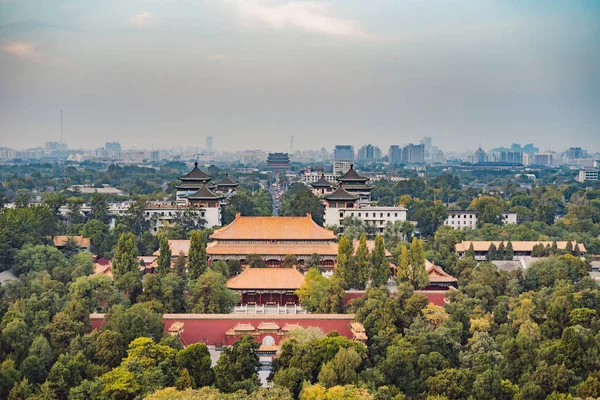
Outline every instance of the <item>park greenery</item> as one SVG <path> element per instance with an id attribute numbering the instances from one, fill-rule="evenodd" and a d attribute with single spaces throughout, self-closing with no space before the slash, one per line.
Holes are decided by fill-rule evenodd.
<path id="1" fill-rule="evenodd" d="M 17 277 L 0 285 L 0 399 L 64 399 L 352 399 L 393 400 L 406 399 L 560 399 L 600 397 L 600 289 L 589 275 L 591 254 L 600 254 L 600 189 L 550 181 L 547 176 L 540 177 L 540 184 L 523 193 L 516 184 L 504 182 L 502 193 L 486 193 L 462 186 L 475 176 L 441 173 L 429 178 L 412 177 L 404 182 L 376 182 L 372 197 L 381 204 L 400 204 L 408 208 L 409 222 L 390 224 L 381 235 L 350 219 L 340 233 L 338 265 L 331 279 L 320 274 L 318 254 L 310 258 L 299 298 L 307 311 L 322 313 L 354 313 L 367 332 L 367 346 L 330 332 L 326 335 L 313 331 L 296 333 L 283 343 L 271 375 L 272 389 L 259 388 L 257 345 L 251 337 L 243 337 L 212 366 L 207 347 L 199 342 L 183 348 L 178 337 L 163 334 L 162 313 L 229 313 L 238 302 L 238 295 L 225 287 L 226 279 L 241 272 L 240 262 L 206 262 L 206 247 L 211 230 L 182 221 L 154 236 L 142 214 L 146 200 L 172 195 L 171 179 L 183 173 L 183 165 L 175 164 L 155 169 L 131 167 L 59 166 L 49 165 L 0 167 L 3 198 L 14 202 L 14 207 L 0 210 L 0 269 Z M 576 246 L 561 252 L 553 247 L 535 250 L 542 257 L 527 268 L 508 271 L 495 267 L 495 261 L 510 259 L 512 242 L 523 240 L 572 240 L 585 246 L 587 256 Z M 111 225 L 106 209 L 110 197 L 94 194 L 85 199 L 78 193 L 64 194 L 66 186 L 105 183 L 127 190 L 135 199 L 128 213 Z M 428 285 L 424 260 L 430 260 L 458 279 L 458 289 L 450 291 L 443 306 L 432 305 L 419 290 Z M 270 215 L 271 197 L 266 191 L 248 186 L 226 212 L 233 219 L 238 211 L 245 215 Z M 91 240 L 93 254 L 113 260 L 113 277 L 95 276 L 92 256 L 71 243 L 59 250 L 52 245 L 52 236 L 78 233 Z M 319 222 L 313 194 L 292 184 L 282 200 L 283 215 L 311 215 Z M 454 247 L 463 240 L 504 240 L 508 245 L 495 251 L 488 261 L 477 262 L 470 254 L 459 260 Z M 442 224 L 448 207 L 476 210 L 480 224 L 475 229 L 455 230 Z M 192 238 L 188 259 L 177 254 L 171 267 L 167 239 Z M 155 274 L 146 274 L 137 257 L 161 249 Z M 499 216 L 506 211 L 518 212 L 519 225 L 502 225 Z M 94 331 L 89 317 L 94 313 L 106 314 L 103 328 Z M 365 290 L 362 296 L 344 304 L 344 294 L 352 289 Z M 90 216 L 80 215 L 81 199 L 94 204 Z M 495 185 L 499 176 L 477 177 Z M 295 257 L 288 257 L 284 266 L 294 267 Z M 70 209 L 65 217 L 58 212 L 63 205 Z M 392 280 L 390 261 L 398 267 Z M 250 267 L 264 267 L 257 258 Z"/>

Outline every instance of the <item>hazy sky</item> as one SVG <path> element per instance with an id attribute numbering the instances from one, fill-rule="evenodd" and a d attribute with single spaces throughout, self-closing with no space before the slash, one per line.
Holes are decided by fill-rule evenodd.
<path id="1" fill-rule="evenodd" d="M 295 149 L 331 147 L 336 144 L 377 144 L 386 151 L 390 144 L 418 143 L 423 136 L 431 136 L 434 143 L 447 150 L 473 149 L 481 142 L 484 148 L 533 142 L 543 149 L 562 150 L 572 145 L 600 151 L 600 1 L 505 0 L 501 1 L 471 0 L 353 0 L 325 1 L 309 0 L 0 0 L 0 146 L 31 147 L 60 138 L 60 110 L 64 109 L 64 136 L 70 147 L 101 147 L 106 140 L 118 140 L 126 147 L 202 146 L 207 135 L 213 135 L 216 149 L 260 148 L 287 151 L 290 135 L 295 135 Z"/>

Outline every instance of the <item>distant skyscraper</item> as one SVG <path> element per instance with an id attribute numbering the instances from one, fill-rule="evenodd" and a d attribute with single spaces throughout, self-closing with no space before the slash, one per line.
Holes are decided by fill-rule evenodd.
<path id="1" fill-rule="evenodd" d="M 425 152 L 429 152 L 432 147 L 432 138 L 430 137 L 424 137 L 421 141 L 421 145 L 422 143 L 425 147 Z"/>
<path id="2" fill-rule="evenodd" d="M 553 154 L 551 153 L 539 153 L 534 155 L 533 163 L 539 165 L 551 165 L 553 162 Z"/>
<path id="3" fill-rule="evenodd" d="M 381 150 L 379 147 L 371 145 L 372 144 L 368 144 L 363 146 L 358 150 L 357 155 L 357 160 L 368 161 L 378 160 L 382 158 Z"/>
<path id="4" fill-rule="evenodd" d="M 334 160 L 337 161 L 353 161 L 354 159 L 354 151 L 353 146 L 349 145 L 336 145 L 334 151 Z"/>
<path id="5" fill-rule="evenodd" d="M 294 136 L 290 136 L 289 150 L 289 154 L 294 154 Z"/>
<path id="6" fill-rule="evenodd" d="M 415 145 L 411 143 L 402 149 L 402 162 L 408 164 L 417 164 L 424 163 L 425 159 L 425 144 Z"/>
<path id="7" fill-rule="evenodd" d="M 570 158 L 570 160 L 583 158 L 583 151 L 581 147 L 572 147 L 568 149 L 567 156 L 569 160 Z"/>
<path id="8" fill-rule="evenodd" d="M 474 163 L 482 163 L 486 161 L 486 154 L 484 150 L 483 150 L 480 146 L 476 152 L 475 151 L 474 158 Z"/>
<path id="9" fill-rule="evenodd" d="M 106 141 L 104 150 L 106 154 L 106 156 L 113 158 L 120 159 L 121 157 L 121 146 L 119 142 L 107 142 Z"/>
<path id="10" fill-rule="evenodd" d="M 388 161 L 390 165 L 398 165 L 402 164 L 402 149 L 397 145 L 393 145 L 389 147 L 388 156 Z"/>
<path id="11" fill-rule="evenodd" d="M 213 137 L 211 136 L 207 136 L 206 139 L 206 145 L 205 143 L 206 150 L 212 151 L 211 150 L 213 149 Z"/>

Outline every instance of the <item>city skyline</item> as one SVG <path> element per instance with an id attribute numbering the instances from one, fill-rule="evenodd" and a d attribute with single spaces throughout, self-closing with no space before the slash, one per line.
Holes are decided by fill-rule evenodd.
<path id="1" fill-rule="evenodd" d="M 0 3 L 0 62 L 4 73 L 0 77 L 0 146 L 23 148 L 60 138 L 60 110 L 64 110 L 64 139 L 74 148 L 92 148 L 114 139 L 127 148 L 183 146 L 202 146 L 206 136 L 213 136 L 216 149 L 239 150 L 253 147 L 286 152 L 292 135 L 295 149 L 319 148 L 344 143 L 360 146 L 369 142 L 385 149 L 391 144 L 405 145 L 428 135 L 442 150 L 459 151 L 505 146 L 513 142 L 539 144 L 541 150 L 584 146 L 592 152 L 600 150 L 600 76 L 600 4 L 594 1 L 508 4 L 500 2 L 461 2 L 431 5 L 416 1 L 396 2 L 333 2 L 246 0 L 166 3 L 154 0 L 90 2 L 22 0 Z"/>

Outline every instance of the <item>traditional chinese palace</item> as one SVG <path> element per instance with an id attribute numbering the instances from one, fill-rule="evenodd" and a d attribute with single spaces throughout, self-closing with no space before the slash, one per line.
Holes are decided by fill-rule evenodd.
<path id="1" fill-rule="evenodd" d="M 291 306 L 299 304 L 298 297 L 295 293 L 304 281 L 304 276 L 295 268 L 246 268 L 243 272 L 238 275 L 231 278 L 227 281 L 227 287 L 239 293 L 240 295 L 240 305 L 244 305 Z"/>
<path id="2" fill-rule="evenodd" d="M 236 192 L 238 184 L 230 178 L 228 174 L 220 181 L 215 183 L 211 183 L 212 178 L 200 170 L 196 161 L 193 169 L 188 173 L 180 177 L 181 183 L 176 186 L 177 205 L 193 206 L 192 207 L 200 210 L 200 216 L 206 220 L 206 227 L 222 226 L 222 216 L 221 209 L 225 204 L 227 198 Z M 159 217 L 167 217 L 164 211 Z"/>
<path id="3" fill-rule="evenodd" d="M 233 222 L 226 226 L 215 231 L 210 237 L 213 241 L 207 244 L 207 254 L 210 262 L 218 260 L 226 261 L 233 260 L 238 260 L 245 266 L 247 256 L 254 254 L 260 255 L 269 267 L 281 267 L 286 255 L 296 255 L 297 265 L 302 266 L 315 253 L 319 255 L 321 265 L 328 273 L 332 273 L 337 257 L 338 250 L 337 239 L 333 232 L 320 226 L 313 221 L 310 213 L 302 217 L 260 216 L 242 216 L 238 214 Z"/>

